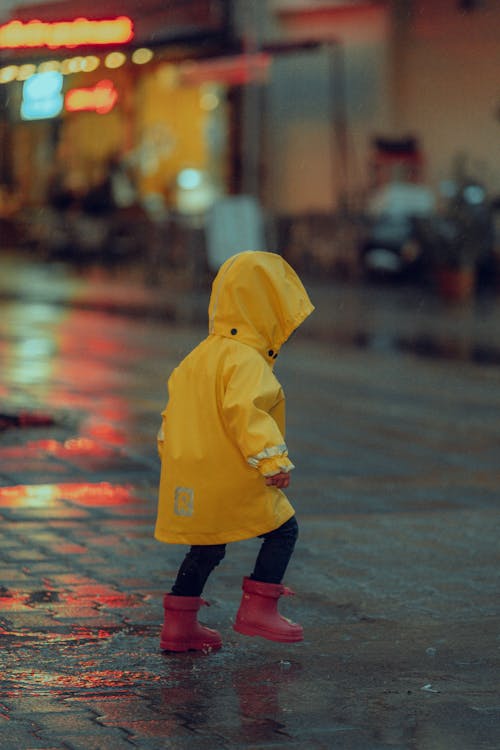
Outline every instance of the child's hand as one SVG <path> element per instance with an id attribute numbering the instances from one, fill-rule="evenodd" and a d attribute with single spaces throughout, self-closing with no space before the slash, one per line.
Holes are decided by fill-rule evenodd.
<path id="1" fill-rule="evenodd" d="M 282 488 L 288 488 L 290 481 L 290 474 L 286 472 L 281 472 L 272 476 L 266 477 L 266 486 L 276 486 L 281 489 Z"/>

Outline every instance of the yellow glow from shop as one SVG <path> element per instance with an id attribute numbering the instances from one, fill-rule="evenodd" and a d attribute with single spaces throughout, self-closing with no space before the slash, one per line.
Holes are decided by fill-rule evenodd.
<path id="1" fill-rule="evenodd" d="M 24 81 L 36 73 L 36 66 L 33 64 L 24 64 L 19 67 L 18 71 L 17 80 L 20 81 Z"/>
<path id="2" fill-rule="evenodd" d="M 157 75 L 144 77 L 140 82 L 138 88 L 138 97 L 141 105 L 138 109 L 136 122 L 139 142 L 141 147 L 138 174 L 139 190 L 143 195 L 155 194 L 168 195 L 180 171 L 188 165 L 193 169 L 203 171 L 207 169 L 208 151 L 207 141 L 205 136 L 208 113 L 200 108 L 200 91 L 198 87 L 177 85 L 178 75 L 178 68 L 171 64 L 165 64 L 158 70 Z"/>
<path id="3" fill-rule="evenodd" d="M 115 69 L 121 67 L 125 63 L 126 59 L 126 55 L 120 52 L 112 52 L 106 56 L 104 63 L 107 68 L 111 69 Z"/>
<path id="4" fill-rule="evenodd" d="M 42 63 L 38 66 L 37 71 L 39 73 L 57 71 L 55 72 L 60 72 L 60 62 L 56 60 L 49 60 L 51 61 L 46 61 Z"/>
<path id="5" fill-rule="evenodd" d="M 91 72 L 95 70 L 99 67 L 100 63 L 99 58 L 91 55 L 84 58 L 82 64 L 82 71 L 87 72 Z"/>
<path id="6" fill-rule="evenodd" d="M 174 88 L 178 85 L 179 75 L 176 66 L 169 64 L 165 64 L 160 67 L 157 72 L 157 79 L 160 86 L 169 89 Z"/>
<path id="7" fill-rule="evenodd" d="M 0 83 L 7 83 L 12 81 L 16 79 L 18 74 L 18 66 L 14 65 L 10 65 L 0 69 Z"/>
<path id="8" fill-rule="evenodd" d="M 68 159 L 75 164 L 75 168 L 83 177 L 85 182 L 91 182 L 96 179 L 95 169 L 97 164 L 102 163 L 112 154 L 119 150 L 124 138 L 124 123 L 119 111 L 115 108 L 106 114 L 106 128 L 102 123 L 102 116 L 94 112 L 83 111 L 79 112 L 77 117 L 69 117 L 64 125 L 60 147 L 62 152 L 68 155 Z"/>
<path id="9" fill-rule="evenodd" d="M 139 48 L 133 52 L 132 57 L 132 62 L 139 65 L 145 64 L 149 62 L 153 57 L 153 53 L 151 49 L 145 48 Z"/>

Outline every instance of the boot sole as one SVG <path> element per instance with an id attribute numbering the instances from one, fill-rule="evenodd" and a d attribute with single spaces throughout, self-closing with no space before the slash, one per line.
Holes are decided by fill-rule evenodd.
<path id="1" fill-rule="evenodd" d="M 283 635 L 278 636 L 272 631 L 268 631 L 264 629 L 236 623 L 233 626 L 233 630 L 242 634 L 249 636 L 256 636 L 276 642 L 290 643 L 295 642 L 299 642 L 303 640 L 303 633 L 291 634 L 289 636 Z"/>

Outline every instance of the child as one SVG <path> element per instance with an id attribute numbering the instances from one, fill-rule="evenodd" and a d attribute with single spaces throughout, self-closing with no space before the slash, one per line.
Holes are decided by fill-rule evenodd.
<path id="1" fill-rule="evenodd" d="M 280 595 L 293 593 L 281 584 L 299 532 L 293 509 L 282 490 L 289 486 L 289 473 L 293 468 L 284 439 L 285 401 L 282 389 L 272 370 L 282 344 L 314 309 L 298 276 L 281 256 L 267 252 L 243 252 L 228 259 L 221 267 L 213 283 L 209 307 L 209 335 L 175 368 L 168 381 L 169 398 L 158 437 L 158 447 L 162 463 L 155 537 L 162 542 L 192 545 L 182 564 L 171 592 L 164 597 L 165 618 L 161 636 L 161 649 L 175 651 L 220 649 L 220 633 L 197 623 L 197 613 L 204 601 L 200 596 L 209 575 L 224 557 L 226 543 L 256 537 L 264 539 L 252 575 L 243 579 L 243 596 L 234 627 L 237 632 L 281 642 L 301 641 L 303 637 L 302 627 L 279 615 L 277 605 Z"/>

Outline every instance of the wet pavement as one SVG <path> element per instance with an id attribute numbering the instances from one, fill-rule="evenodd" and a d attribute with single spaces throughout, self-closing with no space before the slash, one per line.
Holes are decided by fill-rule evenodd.
<path id="1" fill-rule="evenodd" d="M 205 333 L 206 290 L 192 290 L 182 279 L 146 288 L 139 274 L 70 273 L 65 268 L 3 258 L 0 262 L 0 632 L 0 745 L 3 750 L 192 749 L 479 750 L 500 749 L 500 589 L 499 585 L 500 371 L 494 355 L 482 360 L 473 352 L 497 350 L 500 316 L 494 294 L 467 307 L 447 308 L 422 290 L 308 284 L 318 312 L 284 349 L 277 367 L 289 400 L 288 443 L 297 467 L 289 494 L 300 516 L 301 536 L 286 581 L 298 594 L 283 602 L 282 611 L 305 625 L 305 642 L 289 645 L 242 637 L 230 628 L 240 599 L 241 578 L 249 572 L 259 544 L 252 540 L 233 545 L 207 585 L 204 622 L 221 630 L 225 647 L 215 654 L 164 655 L 158 650 L 162 594 L 169 586 L 185 549 L 157 543 L 152 537 L 159 466 L 154 443 L 169 370 Z M 424 339 L 433 345 L 404 346 Z"/>

